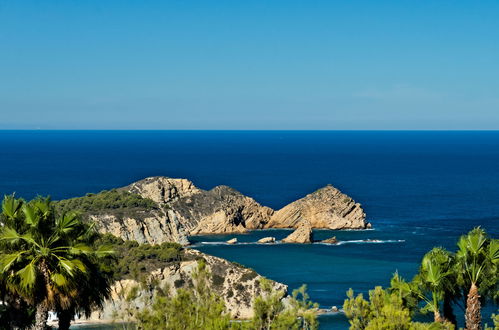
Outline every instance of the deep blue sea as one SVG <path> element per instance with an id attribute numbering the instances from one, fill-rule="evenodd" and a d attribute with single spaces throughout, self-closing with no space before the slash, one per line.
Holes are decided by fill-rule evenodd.
<path id="1" fill-rule="evenodd" d="M 254 198 L 262 204 L 277 209 L 329 183 L 340 189 L 362 204 L 374 229 L 370 231 L 315 232 L 317 238 L 334 236 L 347 243 L 335 246 L 317 244 L 264 246 L 252 244 L 230 246 L 219 243 L 235 236 L 192 237 L 193 241 L 201 251 L 232 260 L 253 268 L 260 273 L 295 288 L 306 282 L 312 299 L 324 307 L 341 306 L 347 289 L 351 287 L 357 292 L 365 292 L 377 285 L 387 285 L 392 274 L 396 271 L 410 279 L 417 270 L 419 260 L 427 250 L 437 244 L 453 250 L 458 237 L 475 226 L 483 226 L 492 236 L 499 237 L 499 132 L 492 131 L 179 131 L 0 131 L 0 194 L 15 193 L 19 196 L 31 198 L 37 195 L 50 195 L 56 200 L 126 185 L 148 176 L 160 175 L 190 179 L 199 187 L 208 189 L 221 184 L 228 185 Z M 349 326 L 341 315 L 321 317 L 322 329 L 344 329 Z M 238 237 L 241 242 L 255 242 L 259 237 L 268 236 L 269 232 L 252 232 Z M 271 234 L 279 238 L 289 232 L 274 229 Z M 377 239 L 379 243 L 365 243 L 363 239 Z"/>

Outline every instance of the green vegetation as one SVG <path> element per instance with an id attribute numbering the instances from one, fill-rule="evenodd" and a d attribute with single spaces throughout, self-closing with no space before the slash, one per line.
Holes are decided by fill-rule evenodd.
<path id="1" fill-rule="evenodd" d="M 179 289 L 175 295 L 171 295 L 169 288 L 158 288 L 150 308 L 146 308 L 140 311 L 125 307 L 118 316 L 119 319 L 136 320 L 138 329 L 158 329 L 175 330 L 179 329 L 190 330 L 204 329 L 209 330 L 268 330 L 273 329 L 280 330 L 295 329 L 312 330 L 318 327 L 316 312 L 317 305 L 310 302 L 304 286 L 294 291 L 287 307 L 282 300 L 285 295 L 285 291 L 277 291 L 273 290 L 271 281 L 264 279 L 259 283 L 263 294 L 255 298 L 254 304 L 255 316 L 249 321 L 231 321 L 224 302 L 222 298 L 209 288 L 208 282 L 212 276 L 207 270 L 204 261 L 198 261 L 198 270 L 192 274 L 193 286 L 187 289 Z M 124 295 L 130 300 L 137 298 L 133 288 Z"/>
<path id="2" fill-rule="evenodd" d="M 109 191 L 103 191 L 97 194 L 87 194 L 86 196 L 68 199 L 54 202 L 55 207 L 58 214 L 63 214 L 70 211 L 73 212 L 79 212 L 83 215 L 108 213 L 120 215 L 126 211 L 128 213 L 134 213 L 150 211 L 152 209 L 158 209 L 158 204 L 149 199 L 143 198 L 140 195 L 121 190 L 114 189 Z"/>
<path id="3" fill-rule="evenodd" d="M 99 307 L 109 294 L 110 278 L 100 271 L 98 261 L 111 252 L 107 246 L 92 247 L 97 237 L 88 225 L 82 223 L 73 211 L 57 216 L 50 198 L 37 198 L 29 202 L 6 195 L 2 203 L 2 212 L 0 216 L 0 277 L 1 291 L 8 295 L 7 302 L 23 300 L 23 304 L 30 306 L 35 310 L 35 322 L 32 329 L 45 329 L 49 310 L 57 310 L 60 315 L 59 329 L 68 329 L 73 314 L 78 311 L 88 314 L 93 307 Z"/>
<path id="4" fill-rule="evenodd" d="M 498 302 L 499 240 L 489 238 L 484 230 L 480 228 L 475 228 L 459 239 L 457 252 L 452 253 L 442 248 L 434 248 L 423 257 L 419 271 L 411 282 L 406 282 L 396 274 L 392 279 L 390 288 L 383 290 L 380 286 L 369 292 L 369 301 L 365 300 L 361 293 L 355 297 L 353 291 L 349 290 L 344 305 L 344 309 L 351 325 L 350 329 L 454 329 L 456 325 L 456 319 L 453 309 L 455 305 L 461 306 L 465 312 L 466 330 L 477 330 L 482 329 L 481 314 L 481 307 L 485 302 Z M 416 323 L 410 320 L 415 314 L 433 312 L 434 323 L 430 324 Z M 493 319 L 496 327 L 499 327 L 499 319 L 495 315 Z"/>
<path id="5" fill-rule="evenodd" d="M 273 329 L 297 329 L 310 330 L 318 328 L 317 311 L 318 305 L 309 301 L 309 297 L 306 291 L 306 286 L 304 285 L 298 289 L 294 290 L 290 299 L 288 308 L 284 304 L 282 299 L 286 292 L 273 290 L 270 280 L 262 279 L 260 284 L 263 294 L 255 298 L 254 305 L 254 316 L 250 323 L 244 324 L 244 329 L 256 329 L 260 330 Z"/>
<path id="6" fill-rule="evenodd" d="M 159 245 L 140 244 L 135 241 L 125 241 L 110 234 L 104 234 L 97 240 L 96 244 L 110 246 L 114 252 L 114 255 L 101 261 L 101 269 L 108 274 L 115 280 L 128 279 L 133 279 L 142 282 L 149 273 L 154 270 L 165 267 L 173 263 L 178 263 L 184 259 L 182 252 L 182 245 L 175 243 L 163 243 Z"/>
<path id="7" fill-rule="evenodd" d="M 204 262 L 199 262 L 197 271 L 192 274 L 194 286 L 190 289 L 179 289 L 176 295 L 171 297 L 167 294 L 167 290 L 160 291 L 154 300 L 151 309 L 146 309 L 138 312 L 136 316 L 137 324 L 139 329 L 163 329 L 167 330 L 188 329 L 230 329 L 230 316 L 226 311 L 224 301 L 216 294 L 209 289 L 208 283 L 210 274 L 207 271 Z"/>

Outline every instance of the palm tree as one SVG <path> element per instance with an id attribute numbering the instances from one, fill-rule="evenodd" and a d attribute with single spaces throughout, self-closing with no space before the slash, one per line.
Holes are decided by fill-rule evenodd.
<path id="1" fill-rule="evenodd" d="M 92 268 L 96 260 L 109 251 L 105 248 L 97 251 L 89 246 L 93 233 L 92 227 L 82 223 L 75 213 L 67 213 L 60 216 L 56 216 L 49 198 L 37 198 L 29 202 L 14 198 L 14 196 L 6 196 L 3 201 L 0 222 L 0 247 L 2 254 L 0 258 L 0 275 L 7 284 L 8 289 L 13 293 L 17 294 L 36 307 L 35 324 L 33 329 L 45 329 L 48 316 L 49 309 L 67 310 L 74 306 L 74 299 L 83 288 L 91 283 L 88 279 Z"/>
<path id="2" fill-rule="evenodd" d="M 60 307 L 57 308 L 58 320 L 59 320 L 58 329 L 61 330 L 65 330 L 69 329 L 73 316 L 77 313 L 83 314 L 88 317 L 89 317 L 92 311 L 99 308 L 102 308 L 105 298 L 106 300 L 110 295 L 110 286 L 112 278 L 112 274 L 101 271 L 100 266 L 96 263 L 89 263 L 87 270 L 88 276 L 80 276 L 78 289 L 72 292 L 73 296 L 70 297 L 70 304 L 64 309 Z"/>
<path id="3" fill-rule="evenodd" d="M 423 309 L 423 311 L 430 311 L 434 313 L 434 322 L 444 322 L 445 320 L 440 313 L 440 303 L 444 298 L 446 292 L 452 284 L 449 278 L 452 274 L 451 270 L 453 262 L 453 257 L 449 252 L 442 248 L 434 248 L 423 257 L 419 272 L 413 281 L 419 289 L 419 295 L 427 304 Z M 427 296 L 427 291 L 432 295 L 429 299 Z"/>
<path id="4" fill-rule="evenodd" d="M 481 298 L 485 298 L 494 294 L 497 287 L 499 256 L 499 240 L 489 238 L 484 230 L 478 227 L 470 231 L 467 235 L 463 235 L 458 242 L 457 263 L 456 267 L 459 285 L 469 288 L 466 301 L 466 309 L 465 313 L 466 329 L 471 330 L 476 330 L 481 329 Z"/>

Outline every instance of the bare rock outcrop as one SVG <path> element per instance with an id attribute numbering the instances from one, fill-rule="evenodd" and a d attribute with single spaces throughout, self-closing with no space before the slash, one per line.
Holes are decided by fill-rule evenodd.
<path id="1" fill-rule="evenodd" d="M 337 238 L 335 236 L 321 241 L 320 241 L 321 243 L 332 244 L 337 244 L 338 242 Z"/>
<path id="2" fill-rule="evenodd" d="M 96 224 L 96 229 L 101 233 L 108 233 L 126 240 L 133 240 L 139 243 L 160 244 L 164 242 L 176 242 L 183 245 L 189 245 L 186 232 L 175 214 L 170 210 L 152 210 L 145 212 L 134 212 L 130 214 L 122 215 L 118 215 L 113 213 L 103 214 L 89 215 L 89 220 Z"/>
<path id="3" fill-rule="evenodd" d="M 210 288 L 222 297 L 232 317 L 238 319 L 247 319 L 253 317 L 253 303 L 255 296 L 262 292 L 258 282 L 263 278 L 251 269 L 245 268 L 223 259 L 205 254 L 195 250 L 186 249 L 185 252 L 191 261 L 183 261 L 179 265 L 175 265 L 152 272 L 147 279 L 147 283 L 154 283 L 155 287 L 170 289 L 170 293 L 174 295 L 181 288 L 188 288 L 192 283 L 192 273 L 196 271 L 198 266 L 197 260 L 204 259 L 207 269 L 211 274 L 209 284 Z M 155 293 L 156 288 L 140 285 L 136 280 L 120 280 L 113 284 L 111 298 L 106 301 L 102 310 L 94 312 L 90 319 L 97 320 L 111 320 L 117 315 L 123 320 L 123 316 L 119 314 L 129 310 L 141 309 L 146 306 L 150 306 Z M 278 282 L 271 281 L 273 289 L 287 291 L 287 286 Z M 131 291 L 136 291 L 134 298 L 130 299 Z"/>
<path id="4" fill-rule="evenodd" d="M 271 228 L 297 228 L 303 221 L 309 221 L 311 228 L 340 229 L 359 229 L 370 228 L 370 224 L 366 222 L 365 214 L 360 204 L 330 185 L 320 189 L 276 211 L 261 205 L 253 199 L 227 186 L 218 186 L 210 190 L 198 189 L 190 180 L 162 177 L 150 177 L 116 190 L 136 194 L 155 203 L 156 207 L 149 210 L 125 210 L 118 214 L 112 210 L 102 210 L 89 216 L 100 232 L 108 232 L 127 240 L 135 240 L 141 243 L 155 244 L 170 241 L 188 245 L 188 235 L 211 234 L 226 234 L 243 233 L 249 230 Z"/>
<path id="5" fill-rule="evenodd" d="M 328 185 L 294 202 L 275 212 L 268 223 L 266 224 L 265 228 L 295 228 L 303 221 L 308 221 L 313 228 L 336 229 L 365 229 L 368 225 L 366 222 L 365 214 L 360 204 L 356 202 L 351 198 L 332 186 Z"/>
<path id="6" fill-rule="evenodd" d="M 287 243 L 312 243 L 313 241 L 313 233 L 311 225 L 308 221 L 301 221 L 296 230 L 292 232 L 292 233 L 282 240 L 282 242 Z"/>
<path id="7" fill-rule="evenodd" d="M 162 177 L 152 177 L 131 184 L 123 189 L 154 201 L 160 205 L 165 206 L 174 213 L 184 229 L 189 235 L 202 234 L 241 233 L 249 229 L 260 229 L 268 222 L 273 212 L 270 208 L 262 206 L 252 199 L 227 186 L 218 186 L 208 191 L 195 187 L 191 181 L 184 179 L 174 179 Z"/>
<path id="8" fill-rule="evenodd" d="M 276 241 L 275 237 L 265 237 L 260 239 L 256 242 L 262 244 L 266 244 L 275 243 Z"/>

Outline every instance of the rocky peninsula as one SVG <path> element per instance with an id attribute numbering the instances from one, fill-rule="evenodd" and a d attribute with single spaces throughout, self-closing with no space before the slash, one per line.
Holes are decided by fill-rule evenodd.
<path id="1" fill-rule="evenodd" d="M 127 240 L 134 240 L 140 243 L 158 244 L 164 242 L 175 242 L 185 245 L 189 244 L 187 237 L 191 235 L 208 234 L 242 233 L 249 230 L 275 228 L 297 228 L 307 222 L 311 228 L 332 229 L 363 229 L 371 227 L 360 204 L 330 185 L 320 189 L 278 210 L 263 206 L 253 199 L 227 186 L 217 186 L 210 190 L 204 190 L 197 187 L 189 180 L 164 177 L 150 177 L 115 190 L 123 193 L 132 194 L 151 202 L 151 206 L 117 212 L 113 209 L 96 211 L 90 210 L 85 214 L 88 219 L 95 223 L 98 230 L 103 233 L 109 233 Z"/>

